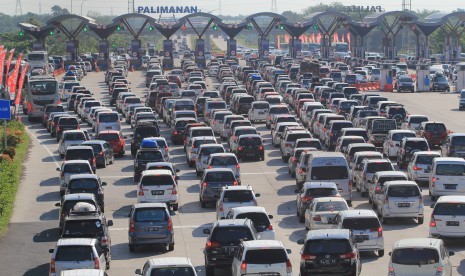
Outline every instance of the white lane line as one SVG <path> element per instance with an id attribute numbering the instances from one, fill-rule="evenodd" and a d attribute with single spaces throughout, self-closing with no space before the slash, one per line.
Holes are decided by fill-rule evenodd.
<path id="1" fill-rule="evenodd" d="M 42 143 L 32 131 L 30 131 L 28 127 L 26 127 L 26 131 L 43 147 L 52 158 L 54 162 L 57 167 L 60 167 L 60 165 L 54 154 L 53 154 L 47 146 Z"/>
<path id="2" fill-rule="evenodd" d="M 174 229 L 185 229 L 189 228 L 190 229 L 194 229 L 198 228 L 203 225 L 185 225 L 183 226 L 173 226 Z M 109 227 L 110 231 L 126 231 L 129 229 L 125 227 L 118 228 L 115 228 Z M 207 228 L 210 226 L 206 225 L 204 226 Z"/>

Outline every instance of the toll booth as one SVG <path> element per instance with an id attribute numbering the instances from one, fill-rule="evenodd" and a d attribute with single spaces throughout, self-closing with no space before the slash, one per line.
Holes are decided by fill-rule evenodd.
<path id="1" fill-rule="evenodd" d="M 455 91 L 458 92 L 459 92 L 463 89 L 465 89 L 465 63 L 462 62 L 462 63 L 457 64 L 457 72 L 456 87 Z"/>
<path id="2" fill-rule="evenodd" d="M 429 74 L 429 65 L 425 64 L 418 64 L 416 68 L 416 88 L 417 92 L 429 92 L 430 90 L 430 82 L 431 82 Z"/>
<path id="3" fill-rule="evenodd" d="M 382 63 L 380 67 L 380 90 L 384 91 L 388 90 L 392 91 L 392 87 L 394 75 L 393 74 L 393 69 L 394 64 L 390 63 Z"/>
<path id="4" fill-rule="evenodd" d="M 131 43 L 131 55 L 130 66 L 137 70 L 141 68 L 142 64 L 141 54 L 140 49 L 141 51 L 141 40 L 132 40 Z"/>

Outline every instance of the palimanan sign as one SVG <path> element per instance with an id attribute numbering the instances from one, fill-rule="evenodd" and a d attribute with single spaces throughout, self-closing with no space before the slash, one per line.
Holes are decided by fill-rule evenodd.
<path id="1" fill-rule="evenodd" d="M 167 13 L 172 14 L 177 13 L 188 14 L 193 13 L 197 13 L 199 10 L 197 6 L 138 6 L 137 10 L 139 14 L 140 13 L 160 13 L 158 14 Z"/>

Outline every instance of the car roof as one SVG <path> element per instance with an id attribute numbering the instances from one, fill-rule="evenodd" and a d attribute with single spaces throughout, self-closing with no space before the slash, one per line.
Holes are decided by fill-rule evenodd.
<path id="1" fill-rule="evenodd" d="M 423 248 L 437 248 L 441 245 L 441 241 L 440 239 L 430 238 L 409 238 L 407 239 L 403 239 L 399 240 L 394 244 L 393 249 L 404 248 L 410 248 L 414 247 Z"/>
<path id="2" fill-rule="evenodd" d="M 396 130 L 389 130 L 389 133 L 411 133 L 415 134 L 416 133 L 412 130 L 398 129 Z"/>
<path id="3" fill-rule="evenodd" d="M 340 213 L 339 213 L 342 218 L 346 218 L 348 217 L 352 218 L 356 218 L 373 217 L 378 218 L 377 214 L 372 210 L 360 209 L 356 209 L 358 210 L 348 210 L 340 211 Z"/>
<path id="4" fill-rule="evenodd" d="M 209 173 L 210 172 L 231 172 L 232 174 L 232 169 L 228 168 L 213 168 L 209 169 L 206 169 L 204 173 L 205 174 Z"/>
<path id="5" fill-rule="evenodd" d="M 239 139 L 251 138 L 255 137 L 253 138 L 260 138 L 261 140 L 261 136 L 258 134 L 243 134 L 239 136 Z"/>
<path id="6" fill-rule="evenodd" d="M 64 165 L 82 164 L 84 163 L 86 164 L 90 164 L 88 160 L 66 160 L 68 161 L 64 161 L 63 164 Z"/>
<path id="7" fill-rule="evenodd" d="M 94 194 L 88 193 L 77 193 L 73 194 L 67 194 L 63 196 L 63 201 L 72 200 L 86 200 L 95 199 L 95 198 Z"/>
<path id="8" fill-rule="evenodd" d="M 241 207 L 236 207 L 230 208 L 237 214 L 254 212 L 255 213 L 267 213 L 265 208 L 261 206 L 239 206 Z"/>
<path id="9" fill-rule="evenodd" d="M 70 178 L 70 180 L 77 179 L 94 179 L 98 180 L 99 179 L 98 175 L 94 174 L 73 174 Z"/>
<path id="10" fill-rule="evenodd" d="M 62 238 L 57 241 L 57 246 L 63 246 L 82 245 L 92 245 L 96 243 L 97 241 L 96 239 L 90 238 Z"/>
<path id="11" fill-rule="evenodd" d="M 407 141 L 426 141 L 426 139 L 421 137 L 406 137 L 402 138 L 405 139 Z"/>
<path id="12" fill-rule="evenodd" d="M 103 144 L 107 142 L 104 140 L 88 140 L 90 141 L 85 141 L 82 143 L 80 144 L 82 145 L 86 145 L 99 144 Z"/>
<path id="13" fill-rule="evenodd" d="M 401 180 L 394 180 L 392 181 L 387 181 L 383 184 L 386 186 L 394 186 L 407 185 L 411 185 L 418 186 L 416 182 L 415 181 Z"/>
<path id="14" fill-rule="evenodd" d="M 303 186 L 304 189 L 319 188 L 336 188 L 337 190 L 337 184 L 333 182 L 326 181 L 326 182 L 321 181 L 319 182 L 305 182 Z"/>
<path id="15" fill-rule="evenodd" d="M 281 248 L 285 248 L 282 242 L 278 240 L 252 240 L 250 241 L 243 241 L 242 243 L 245 249 L 262 249 Z"/>
<path id="16" fill-rule="evenodd" d="M 120 132 L 121 131 L 113 130 L 103 130 L 105 131 L 101 131 L 100 130 L 99 135 L 102 134 L 114 133 L 119 134 Z"/>
<path id="17" fill-rule="evenodd" d="M 332 238 L 333 239 L 349 239 L 351 234 L 349 229 L 322 229 L 320 230 L 316 230 L 308 231 L 306 236 L 306 240 L 315 240 Z"/>
<path id="18" fill-rule="evenodd" d="M 147 262 L 151 265 L 149 266 L 160 267 L 165 267 L 182 266 L 186 266 L 193 267 L 192 263 L 190 259 L 186 257 L 166 257 L 162 258 L 155 258 L 147 260 Z"/>
<path id="19" fill-rule="evenodd" d="M 346 202 L 346 200 L 342 197 L 320 197 L 312 200 L 312 203 L 323 202 Z"/>
<path id="20" fill-rule="evenodd" d="M 365 139 L 361 136 L 353 135 L 349 135 L 347 136 L 343 136 L 339 137 L 342 139 L 340 140 L 351 139 Z"/>
<path id="21" fill-rule="evenodd" d="M 356 155 L 357 157 L 360 156 L 373 156 L 377 155 L 381 158 L 383 157 L 382 153 L 375 151 L 359 151 L 361 152 L 357 152 L 354 154 L 354 158 Z"/>
<path id="22" fill-rule="evenodd" d="M 436 204 L 442 202 L 449 202 L 454 203 L 458 202 L 461 203 L 465 203 L 465 196 L 453 195 L 449 195 L 445 196 L 440 196 L 436 203 Z"/>
<path id="23" fill-rule="evenodd" d="M 222 220 L 217 220 L 214 225 L 217 226 L 240 226 L 247 225 L 251 222 L 250 221 L 249 219 L 224 219 Z"/>
<path id="24" fill-rule="evenodd" d="M 440 162 L 448 163 L 449 162 L 458 162 L 462 163 L 465 162 L 465 160 L 463 158 L 455 157 L 437 157 L 436 159 L 435 157 L 433 161 L 437 163 Z"/>
<path id="25" fill-rule="evenodd" d="M 168 166 L 172 168 L 174 168 L 174 165 L 170 162 L 150 162 L 146 164 L 146 167 L 153 166 Z"/>
<path id="26" fill-rule="evenodd" d="M 68 133 L 84 133 L 84 131 L 82 130 L 65 130 L 63 133 L 63 134 Z M 72 117 L 71 115 L 70 117 Z"/>
<path id="27" fill-rule="evenodd" d="M 90 146 L 70 146 L 67 148 L 67 152 L 69 150 L 92 150 L 94 149 Z"/>
<path id="28" fill-rule="evenodd" d="M 370 163 L 391 163 L 391 161 L 387 159 L 380 158 L 378 159 L 365 159 L 361 162 Z"/>
<path id="29" fill-rule="evenodd" d="M 252 190 L 252 187 L 250 186 L 223 186 L 222 189 L 222 191 L 229 190 L 239 190 L 237 191 L 244 190 Z"/>
<path id="30" fill-rule="evenodd" d="M 371 147 L 375 148 L 375 146 L 373 144 L 369 143 L 352 143 L 354 144 L 350 144 L 348 147 L 352 148 L 355 147 Z"/>
<path id="31" fill-rule="evenodd" d="M 223 153 L 214 153 L 209 155 L 212 157 L 222 156 L 220 157 L 224 156 L 229 156 L 227 157 L 231 156 L 235 157 L 237 156 L 233 153 L 230 153 L 227 152 Z"/>
<path id="32" fill-rule="evenodd" d="M 71 270 L 67 270 L 63 271 L 61 275 L 70 276 L 104 276 L 105 274 L 105 272 L 101 270 L 97 269 L 75 269 Z"/>
<path id="33" fill-rule="evenodd" d="M 394 176 L 405 176 L 406 178 L 406 174 L 404 172 L 400 171 L 380 171 L 375 173 L 375 176 L 381 177 Z"/>
<path id="34" fill-rule="evenodd" d="M 416 156 L 421 155 L 435 155 L 439 157 L 441 157 L 441 154 L 439 152 L 433 151 L 418 151 L 416 152 L 415 152 L 412 154 Z"/>
<path id="35" fill-rule="evenodd" d="M 138 203 L 133 205 L 133 207 L 137 209 L 138 208 L 167 208 L 167 205 L 164 203 Z"/>
<path id="36" fill-rule="evenodd" d="M 170 175 L 172 175 L 172 171 L 168 170 L 150 170 L 146 171 L 143 171 L 142 173 L 143 177 L 145 175 L 160 175 L 164 174 L 172 176 Z"/>

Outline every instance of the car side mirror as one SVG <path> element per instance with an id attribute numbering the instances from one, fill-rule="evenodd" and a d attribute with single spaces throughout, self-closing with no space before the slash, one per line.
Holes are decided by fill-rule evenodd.
<path id="1" fill-rule="evenodd" d="M 210 229 L 203 229 L 203 233 L 209 235 L 211 233 Z"/>
<path id="2" fill-rule="evenodd" d="M 61 171 L 61 169 L 60 168 L 56 168 L 56 171 Z"/>
<path id="3" fill-rule="evenodd" d="M 268 215 L 269 220 L 270 219 L 273 219 L 273 215 Z"/>
<path id="4" fill-rule="evenodd" d="M 260 197 L 260 193 L 256 193 L 258 194 L 255 194 L 255 197 Z"/>
<path id="5" fill-rule="evenodd" d="M 286 251 L 288 254 L 292 254 L 292 250 L 290 249 L 286 249 Z"/>
<path id="6" fill-rule="evenodd" d="M 455 254 L 455 252 L 453 251 L 449 251 L 449 256 L 454 256 Z"/>
<path id="7" fill-rule="evenodd" d="M 297 242 L 297 244 L 302 245 L 304 244 L 304 239 L 299 239 Z"/>
<path id="8" fill-rule="evenodd" d="M 136 275 L 142 275 L 142 273 L 141 269 L 136 269 L 135 272 Z"/>
<path id="9" fill-rule="evenodd" d="M 108 220 L 107 225 L 109 226 L 113 226 L 113 221 L 112 220 Z"/>
<path id="10" fill-rule="evenodd" d="M 107 182 L 102 182 L 101 186 L 102 185 L 103 186 L 107 186 Z"/>
<path id="11" fill-rule="evenodd" d="M 53 254 L 54 250 L 55 249 L 49 249 L 49 253 Z"/>
<path id="12" fill-rule="evenodd" d="M 55 204 L 56 207 L 60 207 L 61 205 L 61 203 L 59 202 Z"/>

